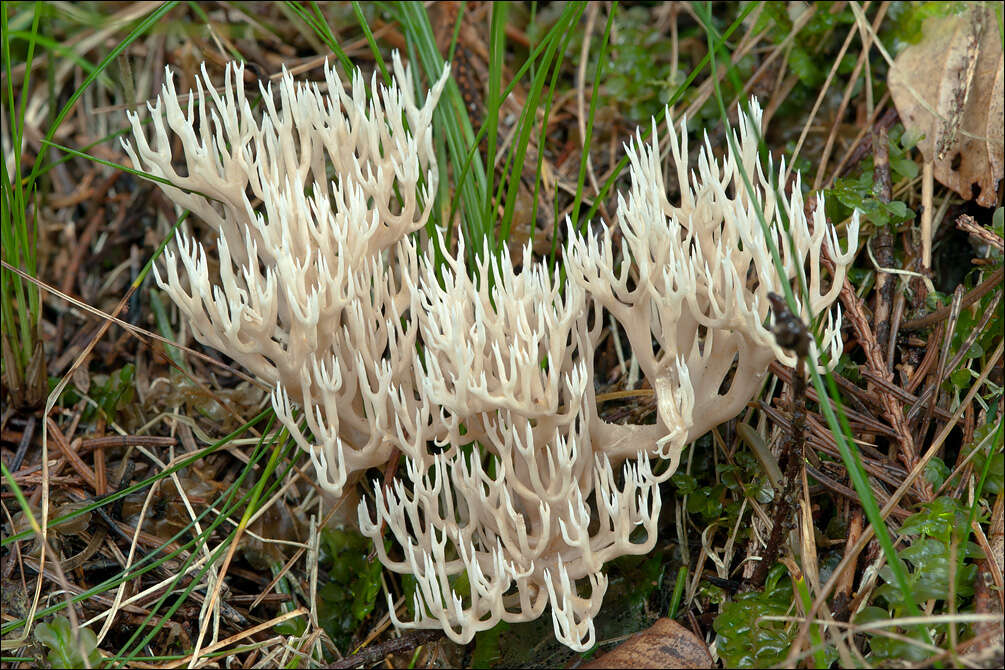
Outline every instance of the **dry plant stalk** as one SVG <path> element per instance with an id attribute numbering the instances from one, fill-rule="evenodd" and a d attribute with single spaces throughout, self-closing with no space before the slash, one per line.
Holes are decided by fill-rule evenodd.
<path id="1" fill-rule="evenodd" d="M 753 100 L 749 117 L 741 115 L 737 147 L 720 166 L 706 137 L 696 173 L 688 171 L 686 126 L 670 138 L 682 202 L 670 203 L 659 163 L 659 139 L 630 146 L 632 186 L 616 212 L 625 245 L 616 245 L 609 231 L 582 239 L 571 229 L 565 253 L 566 287 L 525 249 L 519 274 L 506 250 L 494 257 L 485 247 L 476 268 L 468 267 L 463 238 L 440 270 L 408 235 L 427 223 L 437 176 L 431 138 L 431 114 L 449 73 L 444 72 L 421 106 L 414 100 L 411 74 L 394 55 L 394 84 L 368 87 L 357 73 L 348 93 L 331 67 L 326 67 L 327 94 L 284 75 L 277 102 L 264 87 L 265 112 L 260 123 L 244 97 L 240 66 L 230 66 L 221 95 L 206 76 L 185 115 L 170 78 L 152 112 L 157 149 L 150 148 L 136 115 L 131 117 L 136 145 L 124 144 L 135 166 L 176 185 L 160 187 L 180 206 L 190 209 L 217 233 L 215 264 L 194 238 L 184 234 L 158 278 L 202 343 L 223 351 L 272 385 L 275 413 L 314 462 L 322 487 L 337 497 L 367 469 L 404 457 L 406 468 L 358 509 L 359 524 L 387 568 L 416 577 L 415 620 L 397 626 L 441 629 L 458 644 L 499 623 L 535 620 L 549 604 L 557 638 L 575 650 L 595 644 L 594 620 L 607 588 L 603 565 L 619 555 L 648 553 L 655 544 L 661 484 L 674 472 L 685 444 L 738 412 L 758 389 L 771 361 L 795 362 L 776 342 L 767 324 L 768 297 L 808 267 L 808 289 L 799 316 L 809 324 L 832 305 L 857 247 L 858 216 L 850 224 L 848 249 L 842 252 L 819 202 L 811 222 L 806 219 L 798 181 L 789 199 L 779 200 L 756 155 L 761 109 Z M 606 311 L 621 324 L 658 399 L 655 425 L 611 425 L 598 415 L 594 386 L 594 355 Z M 819 337 L 837 360 L 840 318 L 828 313 Z M 787 274 L 777 276 L 755 210 L 763 212 Z M 182 140 L 186 171 L 174 169 L 167 128 Z M 836 268 L 826 291 L 822 285 L 820 254 L 824 245 Z M 749 198 L 740 175 L 741 164 L 755 185 Z M 309 434 L 300 427 L 293 405 L 302 406 Z M 463 597 L 454 588 L 461 577 L 470 588 Z M 387 552 L 382 535 L 385 525 L 394 541 Z"/>

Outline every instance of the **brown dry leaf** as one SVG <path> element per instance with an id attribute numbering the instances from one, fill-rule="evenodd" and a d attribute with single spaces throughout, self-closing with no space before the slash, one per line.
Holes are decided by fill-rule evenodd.
<path id="1" fill-rule="evenodd" d="M 704 642 L 683 626 L 668 618 L 660 618 L 649 628 L 634 635 L 613 650 L 579 667 L 585 668 L 712 668 L 713 661 Z"/>
<path id="2" fill-rule="evenodd" d="M 918 145 L 926 161 L 933 162 L 935 179 L 968 200 L 975 197 L 975 186 L 979 188 L 977 204 L 989 208 L 996 204 L 999 185 L 1005 175 L 1005 87 L 1003 83 L 1003 51 L 996 18 L 990 7 L 974 4 L 961 14 L 930 18 L 925 22 L 922 40 L 899 53 L 889 74 L 889 90 L 907 130 L 925 136 Z"/>

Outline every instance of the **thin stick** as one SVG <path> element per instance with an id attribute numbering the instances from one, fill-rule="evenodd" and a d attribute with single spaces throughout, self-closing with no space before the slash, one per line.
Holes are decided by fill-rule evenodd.
<path id="1" fill-rule="evenodd" d="M 923 166 L 922 179 L 922 207 L 921 226 L 922 260 L 923 267 L 926 271 L 931 268 L 933 233 L 933 214 L 932 210 L 934 175 L 933 161 L 926 161 Z"/>
<path id="2" fill-rule="evenodd" d="M 796 487 L 799 481 L 800 467 L 804 461 L 806 406 L 805 359 L 809 350 L 809 335 L 805 326 L 799 318 L 790 312 L 783 298 L 777 294 L 769 293 L 768 297 L 771 302 L 775 323 L 773 331 L 779 345 L 794 351 L 798 357 L 792 380 L 789 410 L 791 414 L 790 431 L 784 443 L 780 460 L 784 469 L 782 488 L 776 491 L 777 496 L 773 514 L 771 534 L 764 553 L 749 583 L 754 589 L 763 586 L 769 571 L 776 561 L 785 535 L 792 529 L 794 522 L 792 515 L 796 497 Z"/>
<path id="3" fill-rule="evenodd" d="M 1005 268 L 999 267 L 986 279 L 962 297 L 961 308 L 967 308 L 993 289 L 1000 286 L 1005 273 Z M 900 330 L 905 331 L 919 330 L 949 318 L 951 307 L 947 305 L 923 317 L 905 322 L 901 325 Z"/>

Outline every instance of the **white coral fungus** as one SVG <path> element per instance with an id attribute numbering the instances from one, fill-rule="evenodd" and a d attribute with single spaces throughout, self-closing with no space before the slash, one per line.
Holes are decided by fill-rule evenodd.
<path id="1" fill-rule="evenodd" d="M 272 399 L 278 418 L 312 459 L 322 487 L 337 496 L 365 470 L 404 456 L 405 466 L 391 483 L 374 485 L 374 501 L 358 508 L 359 523 L 388 569 L 416 577 L 415 619 L 397 626 L 442 629 L 459 644 L 499 623 L 535 620 L 549 604 L 557 638 L 573 649 L 585 650 L 595 643 L 594 621 L 607 587 L 603 564 L 621 555 L 646 553 L 655 545 L 661 502 L 659 485 L 675 471 L 685 444 L 739 411 L 758 389 L 773 358 L 790 365 L 792 356 L 777 346 L 767 326 L 768 297 L 809 267 L 808 290 L 799 307 L 807 323 L 829 310 L 856 249 L 858 218 L 849 225 L 846 251 L 824 218 L 822 197 L 808 220 L 798 179 L 789 198 L 779 201 L 756 154 L 761 112 L 755 100 L 720 165 L 706 136 L 695 173 L 688 170 L 687 128 L 667 122 L 680 202 L 670 202 L 661 169 L 655 119 L 650 144 L 637 137 L 629 148 L 632 185 L 616 211 L 621 244 L 608 229 L 582 239 L 570 228 L 563 261 L 570 280 L 565 286 L 525 249 L 519 274 L 505 250 L 494 258 L 486 248 L 474 272 L 467 265 L 463 238 L 437 274 L 432 252 L 421 254 L 410 234 L 426 226 L 438 178 L 431 138 L 432 112 L 449 74 L 446 69 L 420 106 L 413 97 L 413 77 L 394 54 L 394 84 L 368 87 L 357 73 L 348 92 L 333 69 L 325 66 L 326 93 L 283 74 L 277 103 L 270 87 L 261 87 L 265 110 L 257 115 L 244 95 L 242 66 L 229 66 L 221 93 L 204 72 L 184 113 L 170 76 L 152 112 L 156 150 L 149 145 L 137 115 L 130 116 L 136 145 L 123 143 L 135 166 L 173 183 L 161 189 L 216 232 L 215 263 L 195 239 L 184 234 L 157 277 L 201 342 L 226 353 L 274 388 Z M 621 326 L 658 403 L 655 425 L 615 425 L 598 416 L 593 366 L 607 313 Z M 828 314 L 819 337 L 835 359 L 840 350 L 839 317 Z M 777 276 L 756 211 L 763 212 L 786 274 Z M 826 291 L 821 284 L 820 254 L 825 246 L 836 268 Z M 177 171 L 167 129 L 181 140 L 185 168 Z M 754 184 L 751 197 L 740 176 L 741 165 Z M 294 414 L 294 403 L 302 407 L 307 433 Z M 387 552 L 382 534 L 385 526 L 394 541 Z M 455 586 L 462 576 L 468 587 L 462 597 Z"/>

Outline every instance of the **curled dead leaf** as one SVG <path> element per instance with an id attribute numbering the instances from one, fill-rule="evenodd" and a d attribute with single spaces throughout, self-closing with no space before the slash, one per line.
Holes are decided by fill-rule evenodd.
<path id="1" fill-rule="evenodd" d="M 1005 175 L 1005 88 L 1003 84 L 1003 49 L 996 18 L 990 7 L 974 3 L 962 13 L 929 18 L 925 23 L 922 40 L 899 53 L 889 74 L 889 88 L 894 102 L 907 130 L 923 137 L 918 146 L 927 162 L 932 162 L 935 179 L 969 200 L 975 198 L 980 206 L 991 207 L 996 204 L 999 185 Z"/>
<path id="2" fill-rule="evenodd" d="M 649 628 L 634 635 L 611 651 L 578 667 L 585 668 L 708 668 L 713 667 L 713 661 L 704 642 L 688 629 L 669 618 L 660 618 Z"/>

